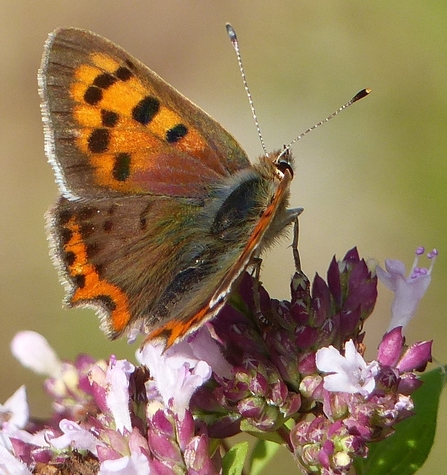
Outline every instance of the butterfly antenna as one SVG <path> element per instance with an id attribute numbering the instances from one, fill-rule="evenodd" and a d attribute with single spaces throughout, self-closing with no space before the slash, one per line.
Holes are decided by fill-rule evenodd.
<path id="1" fill-rule="evenodd" d="M 291 146 L 297 142 L 310 132 L 331 120 L 332 119 L 344 110 L 346 109 L 356 102 L 365 97 L 371 92 L 371 89 L 365 88 L 360 91 L 355 95 L 347 102 L 323 120 L 317 123 L 303 132 L 288 144 L 281 153 L 280 157 L 285 154 L 290 150 Z"/>
<path id="2" fill-rule="evenodd" d="M 231 24 L 227 23 L 226 28 L 227 32 L 236 54 L 239 67 L 247 97 L 249 102 L 256 128 L 263 150 L 266 156 L 268 156 L 268 154 L 263 138 L 260 128 L 254 105 L 250 91 L 248 85 L 246 78 L 245 72 L 242 61 L 239 44 L 236 33 L 234 29 Z"/>

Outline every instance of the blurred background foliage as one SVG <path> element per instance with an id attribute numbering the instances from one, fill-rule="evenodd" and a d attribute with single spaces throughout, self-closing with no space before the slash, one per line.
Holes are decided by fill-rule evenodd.
<path id="1" fill-rule="evenodd" d="M 43 214 L 58 195 L 51 170 L 45 159 L 36 80 L 43 44 L 49 32 L 60 26 L 77 26 L 100 33 L 127 49 L 224 125 L 254 158 L 261 152 L 234 55 L 224 30 L 225 22 L 230 21 L 237 31 L 264 138 L 269 149 L 279 148 L 312 124 L 329 114 L 364 86 L 373 88 L 372 95 L 295 146 L 296 168 L 291 204 L 306 208 L 301 220 L 301 255 L 305 271 L 312 277 L 316 271 L 324 275 L 333 253 L 341 258 L 347 250 L 356 245 L 363 257 L 402 259 L 411 267 L 415 246 L 438 247 L 440 253 L 432 284 L 406 334 L 408 343 L 434 338 L 434 354 L 439 361 L 447 362 L 447 218 L 447 3 L 443 1 L 353 1 L 311 2 L 302 0 L 205 2 L 201 1 L 63 1 L 17 2 L 4 0 L 0 8 L 0 82 L 1 205 L 0 236 L 1 370 L 0 399 L 1 403 L 25 382 L 34 416 L 49 414 L 49 403 L 41 388 L 41 379 L 22 368 L 9 353 L 9 341 L 17 331 L 30 328 L 45 335 L 61 357 L 70 359 L 82 351 L 103 358 L 113 353 L 121 357 L 131 357 L 136 349 L 123 342 L 107 342 L 100 330 L 92 310 L 61 310 L 63 292 L 48 256 Z M 266 254 L 262 280 L 273 297 L 288 298 L 289 277 L 294 270 L 287 239 Z M 391 295 L 381 286 L 378 306 L 367 325 L 368 356 L 373 359 L 379 339 L 387 327 Z M 446 463 L 447 412 L 444 395 L 435 446 L 421 474 L 442 473 Z M 294 466 L 290 456 L 283 456 L 284 470 Z"/>

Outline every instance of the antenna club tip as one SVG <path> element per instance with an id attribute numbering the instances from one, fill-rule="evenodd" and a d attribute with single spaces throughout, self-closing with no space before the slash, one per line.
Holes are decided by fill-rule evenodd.
<path id="1" fill-rule="evenodd" d="M 226 27 L 227 33 L 230 39 L 233 43 L 237 41 L 237 37 L 236 33 L 234 29 L 230 23 L 226 23 Z"/>
<path id="2" fill-rule="evenodd" d="M 372 90 L 369 88 L 365 88 L 358 92 L 352 99 L 352 103 L 357 101 L 365 97 L 370 94 Z"/>

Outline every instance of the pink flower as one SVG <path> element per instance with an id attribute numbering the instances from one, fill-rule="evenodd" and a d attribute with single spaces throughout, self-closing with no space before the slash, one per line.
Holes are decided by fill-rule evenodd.
<path id="1" fill-rule="evenodd" d="M 181 416 L 188 407 L 191 398 L 195 391 L 211 377 L 213 370 L 224 375 L 229 375 L 231 366 L 225 360 L 218 345 L 210 336 L 207 327 L 203 327 L 189 338 L 172 346 L 165 351 L 163 343 L 147 343 L 141 351 L 137 352 L 137 360 L 148 367 L 156 388 L 165 406 L 170 408 Z"/>
<path id="2" fill-rule="evenodd" d="M 391 309 L 392 317 L 388 330 L 401 326 L 404 328 L 415 314 L 420 300 L 424 295 L 431 281 L 431 274 L 438 251 L 435 249 L 426 255 L 431 261 L 429 269 L 417 267 L 419 258 L 425 251 L 423 247 L 419 247 L 416 251 L 416 255 L 409 275 L 407 278 L 405 266 L 401 261 L 388 259 L 385 262 L 386 271 L 377 265 L 376 271 L 379 278 L 386 287 L 394 292 L 394 298 Z"/>

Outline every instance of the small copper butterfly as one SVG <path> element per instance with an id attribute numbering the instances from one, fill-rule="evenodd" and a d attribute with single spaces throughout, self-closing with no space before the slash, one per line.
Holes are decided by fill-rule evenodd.
<path id="1" fill-rule="evenodd" d="M 290 150 L 276 151 L 261 157 L 252 165 L 243 149 L 223 127 L 143 64 L 111 42 L 91 32 L 73 28 L 62 28 L 51 33 L 46 43 L 39 78 L 47 158 L 53 167 L 61 196 L 46 216 L 53 257 L 67 290 L 66 305 L 71 306 L 92 306 L 99 312 L 102 330 L 112 339 L 135 330 L 142 330 L 148 335 L 147 339 L 163 338 L 169 346 L 216 315 L 225 303 L 243 273 L 269 244 L 297 218 L 302 209 L 287 209 L 293 168 Z"/>

